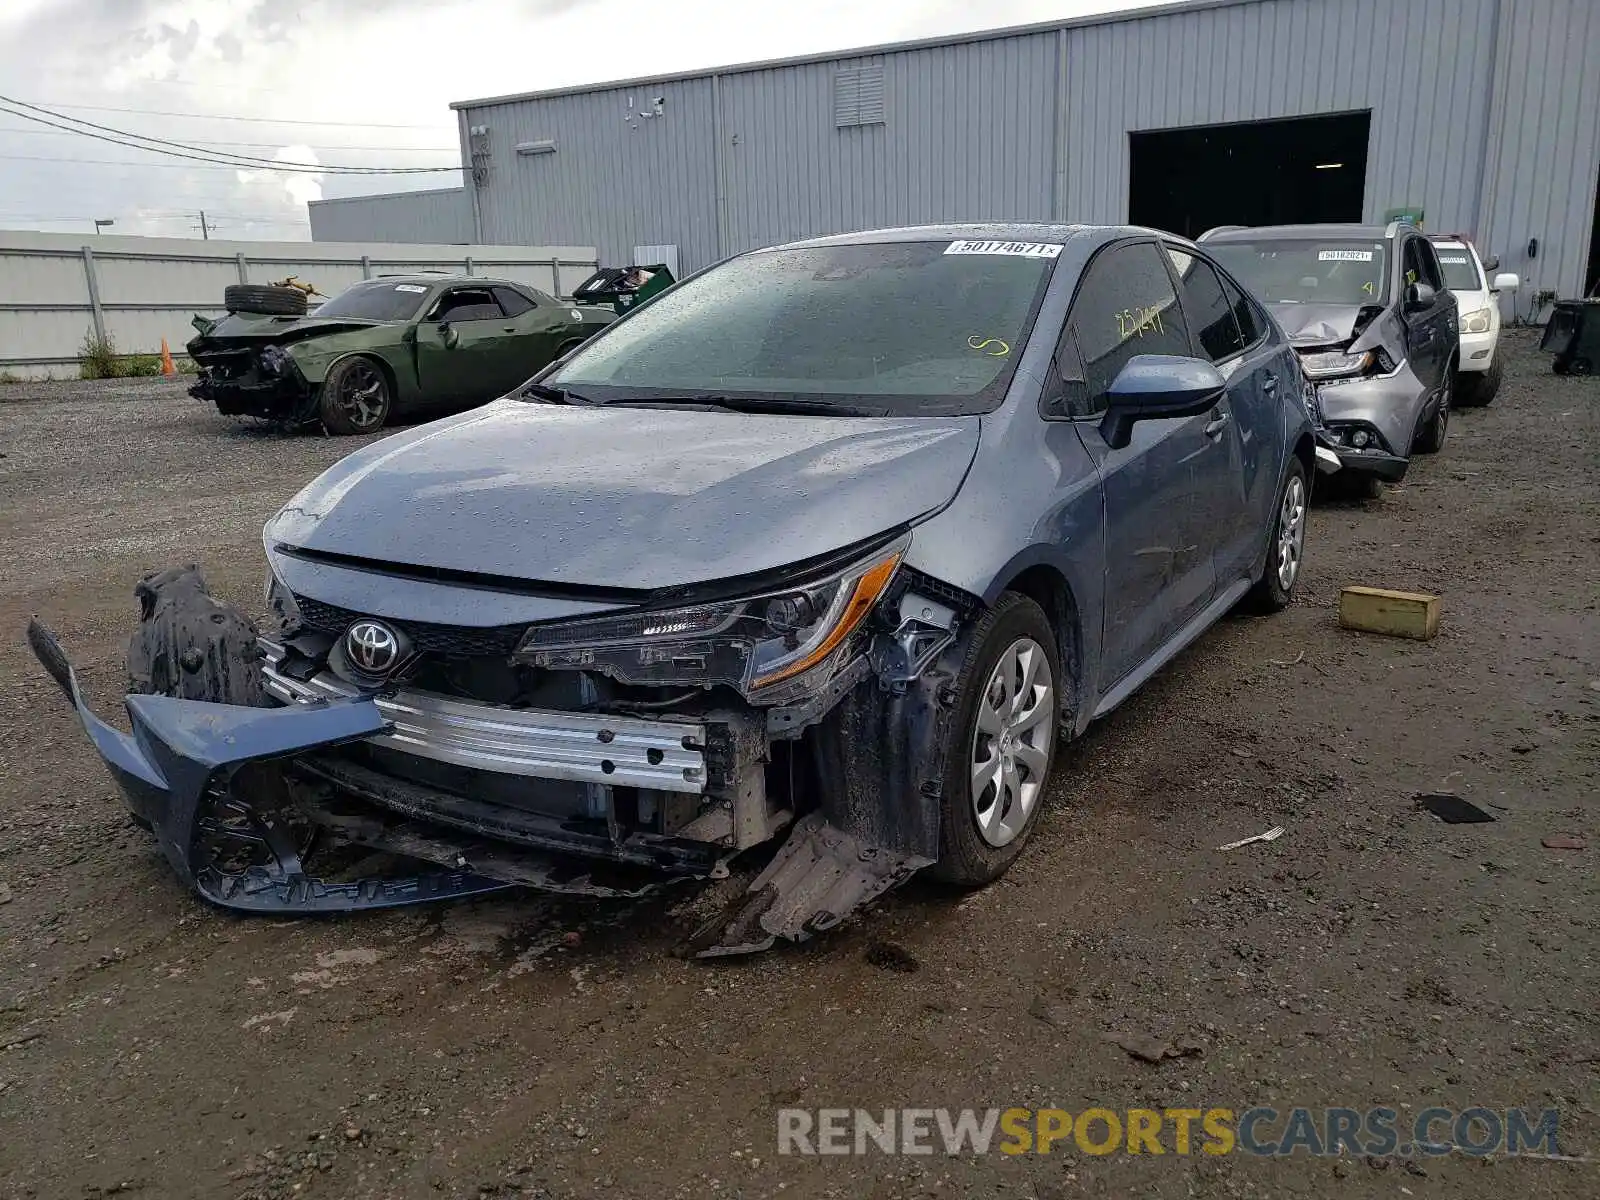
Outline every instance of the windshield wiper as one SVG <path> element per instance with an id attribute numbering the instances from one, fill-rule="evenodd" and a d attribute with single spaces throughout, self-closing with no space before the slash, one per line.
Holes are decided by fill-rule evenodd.
<path id="1" fill-rule="evenodd" d="M 693 393 L 681 395 L 619 398 L 605 402 L 609 406 L 654 407 L 681 407 L 716 409 L 742 413 L 853 416 L 874 416 L 887 415 L 881 410 L 834 402 L 777 396 L 734 397 L 716 393 Z"/>
<path id="2" fill-rule="evenodd" d="M 520 396 L 527 398 L 535 398 L 549 403 L 594 405 L 596 401 L 566 389 L 547 386 L 540 383 L 531 383 L 521 390 Z"/>

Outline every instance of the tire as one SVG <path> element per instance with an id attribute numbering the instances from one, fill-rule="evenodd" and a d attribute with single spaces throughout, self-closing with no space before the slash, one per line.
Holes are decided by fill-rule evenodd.
<path id="1" fill-rule="evenodd" d="M 307 310 L 307 296 L 296 288 L 286 288 L 269 285 L 237 284 L 226 286 L 224 296 L 227 312 L 285 316 L 303 316 Z"/>
<path id="2" fill-rule="evenodd" d="M 388 418 L 392 403 L 391 389 L 384 371 L 374 359 L 356 355 L 337 361 L 324 378 L 318 403 L 319 415 L 328 434 L 343 436 L 372 433 L 382 428 Z"/>
<path id="3" fill-rule="evenodd" d="M 1486 406 L 1494 399 L 1501 385 L 1503 374 L 1502 361 L 1497 357 L 1486 372 L 1457 375 L 1458 387 L 1454 402 L 1461 408 Z"/>
<path id="4" fill-rule="evenodd" d="M 1356 474 L 1342 481 L 1345 493 L 1351 499 L 1366 500 L 1377 500 L 1381 498 L 1384 490 L 1384 482 L 1376 474 Z"/>
<path id="5" fill-rule="evenodd" d="M 1255 611 L 1267 613 L 1280 611 L 1288 606 L 1301 571 L 1308 514 L 1309 489 L 1304 466 L 1298 457 L 1292 457 L 1286 477 L 1280 490 L 1263 570 L 1248 596 L 1249 604 Z"/>
<path id="6" fill-rule="evenodd" d="M 978 887 L 998 879 L 1020 855 L 1041 812 L 1058 734 L 1063 678 L 1057 637 L 1040 606 L 1023 595 L 1008 592 L 983 616 L 974 629 L 955 686 L 957 693 L 953 741 L 947 757 L 941 794 L 940 856 L 927 873 L 933 878 L 964 887 Z M 1018 681 L 1031 677 L 1035 703 L 1008 720 L 1009 701 Z M 973 767 L 981 757 L 994 763 L 994 771 L 974 796 Z"/>
<path id="7" fill-rule="evenodd" d="M 1453 367 L 1448 370 L 1431 418 L 1419 427 L 1413 439 L 1411 454 L 1432 454 L 1441 450 L 1446 439 L 1456 373 Z"/>

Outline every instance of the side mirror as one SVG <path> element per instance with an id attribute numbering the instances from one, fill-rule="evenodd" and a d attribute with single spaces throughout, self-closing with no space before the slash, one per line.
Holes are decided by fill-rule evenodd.
<path id="1" fill-rule="evenodd" d="M 460 339 L 459 332 L 446 322 L 442 322 L 439 327 L 440 338 L 445 348 L 453 350 L 458 347 Z"/>
<path id="2" fill-rule="evenodd" d="M 1102 437 L 1111 448 L 1119 449 L 1129 445 L 1133 425 L 1138 421 L 1192 416 L 1205 412 L 1217 402 L 1225 387 L 1225 380 L 1211 363 L 1191 357 L 1145 354 L 1132 357 L 1115 378 L 1107 395 L 1108 407 L 1100 426 Z"/>
<path id="3" fill-rule="evenodd" d="M 1505 290 L 1514 291 L 1520 287 L 1520 278 L 1516 273 L 1502 272 L 1494 276 L 1490 291 L 1496 292 Z"/>
<path id="4" fill-rule="evenodd" d="M 1500 263 L 1499 257 L 1496 255 L 1490 257 L 1483 261 L 1482 266 L 1486 274 L 1498 270 Z"/>
<path id="5" fill-rule="evenodd" d="M 1408 285 L 1404 294 L 1404 306 L 1406 311 L 1411 312 L 1426 310 L 1434 305 L 1436 297 L 1435 290 L 1428 284 L 1420 282 Z"/>

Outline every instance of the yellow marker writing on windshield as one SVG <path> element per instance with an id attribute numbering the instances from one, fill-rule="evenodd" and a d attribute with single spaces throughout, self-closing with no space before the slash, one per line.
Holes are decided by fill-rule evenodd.
<path id="1" fill-rule="evenodd" d="M 983 338 L 978 335 L 972 335 L 966 340 L 970 349 L 982 352 L 989 356 L 1002 357 L 1009 354 L 1010 348 L 1009 343 L 997 338 Z"/>

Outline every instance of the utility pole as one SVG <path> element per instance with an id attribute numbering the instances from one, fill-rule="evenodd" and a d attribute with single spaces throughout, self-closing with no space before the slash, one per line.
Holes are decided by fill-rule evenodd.
<path id="1" fill-rule="evenodd" d="M 209 228 L 205 211 L 199 209 L 200 227 L 203 240 L 209 240 Z"/>

